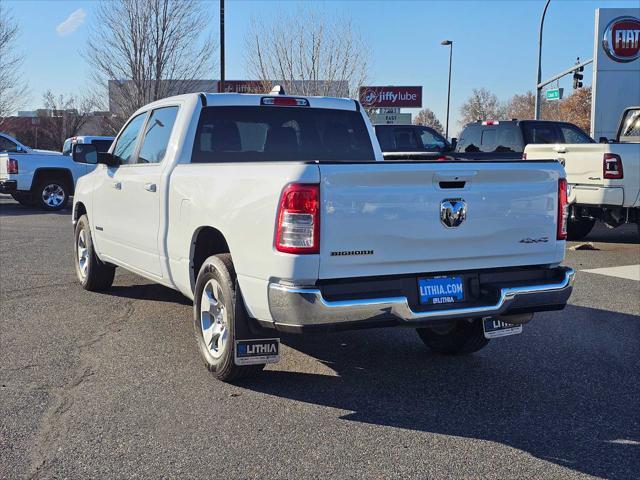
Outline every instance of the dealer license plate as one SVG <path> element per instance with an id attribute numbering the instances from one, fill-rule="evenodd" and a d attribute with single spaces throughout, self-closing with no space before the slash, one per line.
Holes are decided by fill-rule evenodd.
<path id="1" fill-rule="evenodd" d="M 462 277 L 456 276 L 451 277 L 445 276 L 440 277 L 424 278 L 418 278 L 418 283 L 420 299 L 420 303 L 429 305 L 436 304 L 448 304 L 464 301 L 464 283 Z"/>
<path id="2" fill-rule="evenodd" d="M 484 334 L 485 338 L 489 339 L 501 337 L 511 335 L 518 334 L 522 332 L 522 325 L 516 325 L 507 323 L 493 318 L 483 319 L 483 324 Z"/>

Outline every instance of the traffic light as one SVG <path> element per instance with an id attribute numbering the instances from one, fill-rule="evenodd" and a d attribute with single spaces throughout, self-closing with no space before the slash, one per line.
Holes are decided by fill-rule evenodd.
<path id="1" fill-rule="evenodd" d="M 582 84 L 583 77 L 584 76 L 580 73 L 584 71 L 584 66 L 581 66 L 575 70 L 573 76 L 573 90 L 578 89 L 583 87 L 583 82 Z M 579 58 L 578 60 L 577 64 L 578 62 L 579 64 Z"/>

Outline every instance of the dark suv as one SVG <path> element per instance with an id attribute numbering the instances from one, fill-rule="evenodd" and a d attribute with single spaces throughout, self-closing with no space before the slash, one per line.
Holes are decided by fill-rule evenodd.
<path id="1" fill-rule="evenodd" d="M 451 155 L 458 158 L 470 160 L 501 159 L 507 160 L 521 159 L 526 145 L 533 144 L 595 143 L 592 138 L 575 125 L 566 122 L 525 120 L 513 120 L 509 121 L 481 121 L 467 124 L 462 131 L 458 140 L 454 144 L 454 151 Z"/>

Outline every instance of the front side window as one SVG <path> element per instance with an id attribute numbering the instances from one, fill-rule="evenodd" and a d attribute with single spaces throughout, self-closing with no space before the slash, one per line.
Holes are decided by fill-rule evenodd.
<path id="1" fill-rule="evenodd" d="M 141 113 L 135 117 L 130 121 L 122 132 L 117 140 L 112 154 L 120 161 L 120 164 L 128 164 L 135 151 L 138 137 L 143 124 L 146 117 L 146 113 Z"/>
<path id="2" fill-rule="evenodd" d="M 0 152 L 15 152 L 17 149 L 17 144 L 14 142 L 2 136 L 0 136 Z"/>
<path id="3" fill-rule="evenodd" d="M 179 107 L 165 107 L 154 110 L 151 114 L 145 128 L 144 139 L 137 159 L 137 163 L 160 163 L 164 158 L 176 118 Z"/>
<path id="4" fill-rule="evenodd" d="M 422 142 L 424 150 L 429 151 L 441 152 L 446 148 L 446 143 L 443 137 L 442 137 L 434 131 L 426 128 L 420 128 L 419 130 L 421 142 Z"/>
<path id="5" fill-rule="evenodd" d="M 572 126 L 561 126 L 561 132 L 564 139 L 564 143 L 573 144 L 578 144 L 593 143 L 593 140 L 587 135 L 583 132 L 577 128 Z"/>
<path id="6" fill-rule="evenodd" d="M 192 159 L 193 163 L 256 161 L 373 161 L 375 158 L 369 134 L 360 112 L 344 110 L 301 107 L 255 106 L 230 106 L 226 107 L 206 107 L 202 110 L 195 138 Z"/>

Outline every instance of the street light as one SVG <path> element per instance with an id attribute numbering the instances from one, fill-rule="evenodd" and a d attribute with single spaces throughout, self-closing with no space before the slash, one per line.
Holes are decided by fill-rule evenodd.
<path id="1" fill-rule="evenodd" d="M 551 0 L 546 0 L 540 22 L 539 31 L 538 58 L 537 75 L 536 91 L 535 100 L 535 113 L 534 120 L 540 120 L 541 102 L 540 95 L 541 89 L 539 86 L 542 81 L 541 64 L 542 48 L 542 44 L 543 28 L 545 17 L 550 1 Z"/>
<path id="2" fill-rule="evenodd" d="M 225 48 L 224 13 L 224 0 L 220 0 L 220 77 L 219 92 L 224 93 L 225 91 Z"/>
<path id="3" fill-rule="evenodd" d="M 448 138 L 449 116 L 450 105 L 451 87 L 452 58 L 452 54 L 453 42 L 450 40 L 443 40 L 440 45 L 446 46 L 450 46 L 449 70 L 448 87 L 447 106 L 446 115 L 445 138 L 449 139 Z"/>

